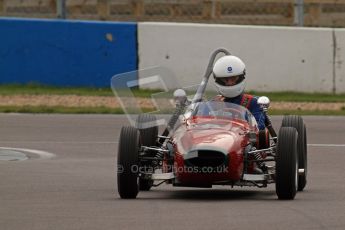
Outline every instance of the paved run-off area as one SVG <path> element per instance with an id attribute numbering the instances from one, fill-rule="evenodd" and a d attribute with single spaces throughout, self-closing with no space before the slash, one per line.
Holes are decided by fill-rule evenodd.
<path id="1" fill-rule="evenodd" d="M 87 96 L 65 95 L 16 95 L 6 96 L 2 95 L 0 98 L 0 106 L 53 106 L 76 107 L 99 107 L 116 108 L 120 108 L 119 100 L 115 97 L 107 96 Z M 307 102 L 271 102 L 271 109 L 282 110 L 345 110 L 345 102 L 333 103 Z M 142 107 L 149 108 L 153 108 L 154 105 L 151 99 L 143 98 L 135 98 L 136 102 Z M 127 98 L 121 98 L 125 105 L 132 104 L 133 99 Z M 167 103 L 158 103 L 161 105 L 166 105 L 171 108 L 171 106 L 166 98 Z M 162 98 L 157 100 L 163 100 Z"/>

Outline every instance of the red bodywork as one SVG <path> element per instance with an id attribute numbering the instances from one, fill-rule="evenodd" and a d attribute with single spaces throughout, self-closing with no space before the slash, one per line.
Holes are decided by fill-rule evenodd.
<path id="1" fill-rule="evenodd" d="M 174 185 L 189 186 L 207 187 L 215 184 L 233 184 L 242 178 L 244 166 L 244 149 L 249 143 L 249 138 L 247 134 L 249 130 L 249 126 L 247 122 L 242 120 L 216 119 L 206 116 L 194 117 L 188 120 L 179 126 L 174 133 L 173 140 L 175 151 L 174 165 L 173 169 L 176 177 Z M 218 168 L 207 166 L 208 162 L 212 162 L 212 155 L 213 153 L 219 157 L 223 154 L 225 156 L 224 165 L 220 165 Z M 203 166 L 197 167 L 189 162 L 191 158 L 194 162 L 201 162 Z M 207 154 L 203 160 L 196 158 L 200 157 L 200 152 L 205 152 Z M 248 165 L 248 169 L 252 170 L 252 165 Z M 199 155 L 196 155 L 196 150 Z"/>

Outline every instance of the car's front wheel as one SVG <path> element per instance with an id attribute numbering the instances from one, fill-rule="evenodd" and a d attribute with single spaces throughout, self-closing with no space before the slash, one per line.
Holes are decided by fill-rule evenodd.
<path id="1" fill-rule="evenodd" d="M 297 142 L 298 134 L 295 128 L 291 127 L 282 127 L 279 132 L 278 137 L 277 149 L 276 156 L 276 174 L 275 178 L 276 182 L 276 193 L 279 199 L 294 199 L 296 192 L 298 188 L 298 169 L 297 146 Z"/>
<path id="2" fill-rule="evenodd" d="M 139 158 L 138 159 L 140 144 L 139 131 L 135 128 L 130 126 L 122 127 L 120 137 L 118 149 L 117 164 L 117 170 L 118 168 L 117 176 L 118 192 L 121 198 L 128 199 L 132 199 L 137 197 L 139 186 L 138 180 Z"/>
<path id="3" fill-rule="evenodd" d="M 282 127 L 293 127 L 297 130 L 298 134 L 297 148 L 298 150 L 298 163 L 299 169 L 303 169 L 303 172 L 299 174 L 298 182 L 299 181 L 298 187 L 298 191 L 303 191 L 307 183 L 307 132 L 306 127 L 301 116 L 291 115 L 287 115 L 289 116 L 284 116 L 282 123 Z"/>

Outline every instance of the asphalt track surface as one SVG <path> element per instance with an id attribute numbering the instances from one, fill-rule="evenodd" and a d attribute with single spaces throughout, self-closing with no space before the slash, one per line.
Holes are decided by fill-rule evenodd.
<path id="1" fill-rule="evenodd" d="M 147 192 L 140 192 L 136 200 L 122 200 L 117 193 L 116 184 L 115 163 L 119 133 L 121 126 L 127 123 L 125 116 L 107 115 L 34 115 L 0 114 L 0 146 L 33 150 L 40 150 L 41 152 L 27 152 L 30 160 L 20 161 L 0 161 L 0 230 L 41 229 L 110 229 L 283 229 L 345 229 L 345 133 L 345 117 L 304 117 L 308 129 L 309 157 L 309 168 L 308 183 L 305 191 L 298 193 L 294 201 L 277 201 L 274 184 L 265 189 L 253 188 L 232 188 L 225 186 L 218 186 L 211 189 L 180 188 L 164 185 Z M 273 117 L 274 124 L 278 128 L 282 117 Z"/>

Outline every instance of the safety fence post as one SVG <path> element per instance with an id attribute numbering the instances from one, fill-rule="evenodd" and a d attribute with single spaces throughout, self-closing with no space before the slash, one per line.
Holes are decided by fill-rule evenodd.
<path id="1" fill-rule="evenodd" d="M 297 26 L 303 27 L 304 25 L 304 0 L 295 0 L 294 9 L 294 25 Z"/>
<path id="2" fill-rule="evenodd" d="M 57 18 L 64 19 L 66 19 L 66 0 L 57 0 L 56 2 L 57 14 Z"/>

